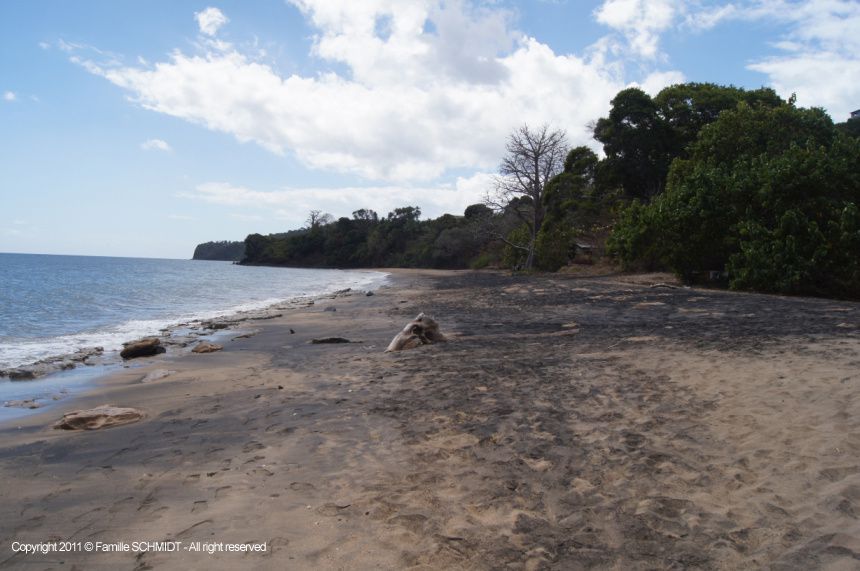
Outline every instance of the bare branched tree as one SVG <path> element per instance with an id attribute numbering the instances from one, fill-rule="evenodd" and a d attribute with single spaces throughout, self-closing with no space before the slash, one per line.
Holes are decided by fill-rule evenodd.
<path id="1" fill-rule="evenodd" d="M 568 144 L 565 132 L 561 130 L 552 130 L 545 124 L 533 131 L 528 125 L 521 126 L 509 136 L 506 146 L 507 154 L 500 165 L 499 172 L 494 181 L 494 193 L 486 197 L 485 203 L 496 211 L 513 211 L 528 228 L 528 241 L 524 243 L 514 243 L 501 233 L 495 236 L 508 245 L 525 253 L 526 257 L 524 269 L 529 269 L 533 266 L 536 239 L 544 218 L 543 196 L 546 184 L 554 176 L 562 171 L 565 158 L 568 151 Z"/>
<path id="2" fill-rule="evenodd" d="M 318 210 L 311 210 L 306 221 L 307 227 L 311 229 L 315 229 L 321 226 L 331 223 L 334 219 L 332 215 Z"/>

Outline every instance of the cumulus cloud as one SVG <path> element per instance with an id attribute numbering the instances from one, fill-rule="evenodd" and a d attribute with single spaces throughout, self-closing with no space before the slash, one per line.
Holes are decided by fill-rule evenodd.
<path id="1" fill-rule="evenodd" d="M 626 37 L 633 54 L 646 59 L 653 59 L 659 55 L 659 36 L 673 25 L 682 7 L 678 0 L 605 0 L 595 12 L 595 18 L 601 23 L 620 32 Z"/>
<path id="2" fill-rule="evenodd" d="M 749 18 L 766 18 L 787 23 L 788 29 L 781 42 L 776 44 L 779 54 L 751 63 L 748 68 L 767 75 L 771 84 L 784 97 L 796 92 L 799 104 L 821 106 L 827 109 L 836 121 L 844 121 L 860 100 L 860 38 L 860 3 L 850 0 L 809 0 L 801 2 L 791 2 L 783 0 L 760 1 L 742 16 Z"/>
<path id="3" fill-rule="evenodd" d="M 510 14 L 502 9 L 465 2 L 376 0 L 357 2 L 330 2 L 323 0 L 292 0 L 316 29 L 312 53 L 324 64 L 335 64 L 346 72 L 324 72 L 310 76 L 281 74 L 266 63 L 234 46 L 202 42 L 197 53 L 173 52 L 169 59 L 149 65 L 104 65 L 98 58 L 86 59 L 77 54 L 77 63 L 127 91 L 131 99 L 143 107 L 235 136 L 241 142 L 253 142 L 275 153 L 292 153 L 308 167 L 357 174 L 367 179 L 403 182 L 428 181 L 459 169 L 495 170 L 507 135 L 518 125 L 549 123 L 567 130 L 573 144 L 593 144 L 587 124 L 607 111 L 609 101 L 625 84 L 618 68 L 598 57 L 555 53 L 550 47 L 513 29 Z"/>
<path id="4" fill-rule="evenodd" d="M 169 144 L 165 141 L 160 139 L 150 139 L 141 143 L 140 147 L 144 150 L 155 150 L 167 152 L 171 151 L 172 149 Z"/>
<path id="5" fill-rule="evenodd" d="M 200 12 L 195 13 L 195 18 L 202 33 L 209 36 L 214 36 L 220 28 L 224 26 L 229 20 L 218 8 L 212 7 L 208 7 Z"/>
<path id="6" fill-rule="evenodd" d="M 3 99 L 8 102 L 12 102 L 16 101 L 17 97 L 17 96 L 14 92 L 10 91 L 5 91 L 3 95 Z"/>
<path id="7" fill-rule="evenodd" d="M 678 71 L 666 71 L 664 72 L 654 72 L 648 75 L 642 82 L 638 84 L 644 91 L 652 96 L 656 95 L 666 86 L 684 83 L 686 80 L 684 74 Z"/>

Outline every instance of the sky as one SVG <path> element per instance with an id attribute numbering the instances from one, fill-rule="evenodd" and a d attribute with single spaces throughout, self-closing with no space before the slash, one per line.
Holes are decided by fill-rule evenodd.
<path id="1" fill-rule="evenodd" d="M 420 206 L 424 218 L 459 213 L 484 197 L 503 154 L 506 136 L 523 124 L 564 129 L 571 144 L 601 148 L 590 136 L 589 124 L 608 112 L 611 98 L 622 88 L 637 85 L 653 95 L 667 85 L 689 81 L 773 88 L 784 98 L 796 93 L 798 105 L 823 107 L 839 123 L 860 105 L 860 0 L 361 0 L 228 0 L 222 1 L 0 0 L 0 252 L 189 258 L 197 242 L 244 239 L 247 234 L 280 232 L 304 226 L 310 209 L 347 217 L 360 208 L 371 208 L 383 215 L 399 206 Z"/>

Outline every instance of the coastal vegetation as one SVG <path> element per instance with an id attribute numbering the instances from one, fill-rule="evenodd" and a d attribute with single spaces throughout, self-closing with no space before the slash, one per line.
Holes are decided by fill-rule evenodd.
<path id="1" fill-rule="evenodd" d="M 320 267 L 404 267 L 459 268 L 504 267 L 523 270 L 555 271 L 574 262 L 593 263 L 595 251 L 625 269 L 671 270 L 686 282 L 716 281 L 733 289 L 860 298 L 860 118 L 837 124 L 821 109 L 797 108 L 793 97 L 786 101 L 769 88 L 749 90 L 700 82 L 670 86 L 652 97 L 639 88 L 622 89 L 611 102 L 609 114 L 593 123 L 593 138 L 602 145 L 602 159 L 589 147 L 568 148 L 565 133 L 545 127 L 522 126 L 509 136 L 494 185 L 483 203 L 471 205 L 462 214 L 422 220 L 418 206 L 405 206 L 383 215 L 364 209 L 339 219 L 314 211 L 305 228 L 282 234 L 247 236 L 241 263 Z M 235 243 L 210 243 L 205 252 L 228 251 L 235 255 Z"/>
<path id="2" fill-rule="evenodd" d="M 241 261 L 245 254 L 245 245 L 244 241 L 212 241 L 197 245 L 193 254 L 193 259 L 198 260 Z"/>

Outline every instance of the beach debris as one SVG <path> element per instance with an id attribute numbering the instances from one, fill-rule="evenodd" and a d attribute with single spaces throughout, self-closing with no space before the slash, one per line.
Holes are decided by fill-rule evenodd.
<path id="1" fill-rule="evenodd" d="M 172 370 L 162 369 L 155 369 L 144 376 L 140 381 L 142 383 L 146 383 L 151 382 L 162 379 L 167 377 L 171 374 L 177 372 Z"/>
<path id="2" fill-rule="evenodd" d="M 290 334 L 295 334 L 295 332 L 291 327 L 289 330 Z"/>
<path id="3" fill-rule="evenodd" d="M 373 296 L 375 295 L 373 291 L 368 291 L 364 294 L 367 296 Z"/>
<path id="4" fill-rule="evenodd" d="M 161 344 L 159 338 L 155 337 L 148 337 L 136 341 L 128 342 L 123 344 L 124 348 L 119 355 L 125 360 L 142 357 L 156 355 L 167 351 Z"/>
<path id="5" fill-rule="evenodd" d="M 664 306 L 667 305 L 663 302 L 653 301 L 643 301 L 633 306 L 633 309 L 646 309 L 650 307 Z"/>
<path id="6" fill-rule="evenodd" d="M 36 409 L 42 406 L 35 398 L 33 399 L 17 400 L 5 401 L 3 406 L 6 407 L 19 408 Z"/>
<path id="7" fill-rule="evenodd" d="M 66 414 L 54 425 L 54 429 L 71 430 L 93 430 L 129 424 L 141 420 L 145 417 L 143 411 L 133 408 L 117 407 L 113 405 L 101 405 L 91 409 L 74 411 Z"/>
<path id="8" fill-rule="evenodd" d="M 422 312 L 415 319 L 411 321 L 396 335 L 387 348 L 385 352 L 390 352 L 413 348 L 421 345 L 447 341 L 445 337 L 440 331 L 437 322 Z"/>
<path id="9" fill-rule="evenodd" d="M 311 340 L 311 344 L 328 344 L 349 343 L 353 342 L 348 339 L 340 337 L 328 337 L 326 338 L 316 338 Z"/>
<path id="10" fill-rule="evenodd" d="M 204 341 L 197 344 L 192 350 L 193 353 L 198 353 L 198 354 L 215 352 L 223 349 L 222 345 Z"/>
<path id="11" fill-rule="evenodd" d="M 325 312 L 336 312 L 337 310 L 336 308 L 332 306 L 329 306 L 324 309 Z"/>
<path id="12" fill-rule="evenodd" d="M 233 340 L 244 339 L 250 338 L 258 334 L 259 333 L 258 329 L 253 331 L 247 332 L 233 337 Z"/>

